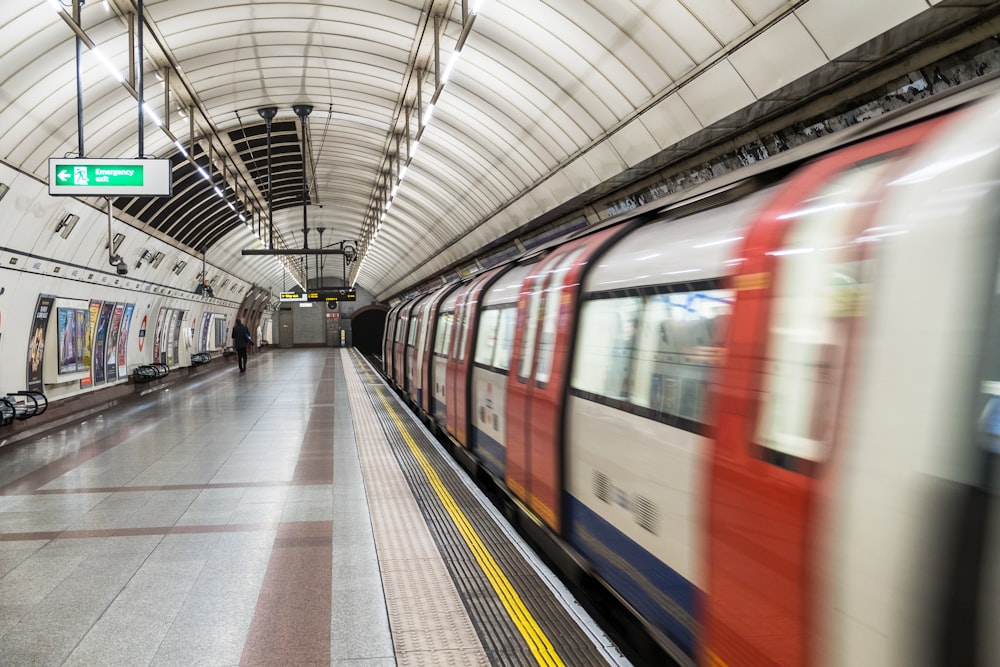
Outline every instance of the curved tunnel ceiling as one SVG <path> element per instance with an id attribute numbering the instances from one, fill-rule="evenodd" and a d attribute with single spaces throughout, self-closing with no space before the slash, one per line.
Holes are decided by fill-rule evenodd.
<path id="1" fill-rule="evenodd" d="M 147 107 L 144 153 L 173 160 L 175 196 L 169 199 L 118 198 L 114 206 L 136 224 L 145 226 L 241 277 L 277 292 L 284 280 L 286 264 L 272 257 L 241 257 L 242 248 L 264 249 L 273 242 L 268 220 L 265 125 L 257 110 L 271 105 L 279 109 L 272 126 L 274 247 L 301 248 L 306 223 L 309 247 L 328 246 L 348 239 L 359 244 L 360 260 L 345 267 L 340 257 L 329 257 L 325 265 L 382 298 L 427 279 L 482 247 L 703 131 L 712 130 L 748 107 L 792 103 L 782 94 L 818 71 L 815 88 L 956 22 L 967 21 L 991 2 L 954 4 L 929 0 L 612 0 L 593 2 L 549 0 L 399 0 L 274 2 L 259 0 L 145 0 L 143 85 Z M 0 11 L 0 160 L 41 180 L 47 178 L 47 159 L 77 151 L 74 33 L 96 46 L 108 64 L 85 46 L 82 60 L 86 155 L 93 157 L 137 156 L 138 115 L 128 60 L 135 0 L 86 0 L 77 29 L 70 8 L 54 0 L 5 0 Z M 295 104 L 312 105 L 305 129 L 305 156 Z M 909 22 L 916 27 L 874 45 L 873 39 Z M 303 267 L 295 257 L 287 263 L 301 280 Z M 303 208 L 303 169 L 308 188 Z"/>

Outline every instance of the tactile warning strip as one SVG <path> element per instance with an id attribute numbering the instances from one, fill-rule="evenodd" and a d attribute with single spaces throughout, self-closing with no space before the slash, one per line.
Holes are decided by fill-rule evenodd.
<path id="1" fill-rule="evenodd" d="M 383 429 L 365 396 L 363 383 L 353 365 L 345 355 L 344 370 L 348 386 L 360 462 L 365 482 L 396 660 L 398 667 L 433 665 L 486 666 L 490 663 L 454 584 L 392 451 L 387 446 Z"/>
<path id="2" fill-rule="evenodd" d="M 399 407 L 378 378 L 355 356 L 357 366 L 384 429 L 384 435 L 418 505 L 471 618 L 483 647 L 492 665 L 602 665 L 627 663 L 613 647 L 603 645 L 584 629 L 525 559 L 519 550 L 499 528 L 445 458 L 438 445 L 430 440 L 421 429 L 406 425 L 410 421 L 399 417 Z M 458 507 L 461 517 L 455 518 L 453 504 Z"/>

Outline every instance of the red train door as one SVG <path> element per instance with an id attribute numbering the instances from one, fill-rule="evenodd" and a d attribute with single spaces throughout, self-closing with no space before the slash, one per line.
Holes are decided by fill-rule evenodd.
<path id="1" fill-rule="evenodd" d="M 466 305 L 466 297 L 473 288 L 475 280 L 461 286 L 457 292 L 454 307 L 454 316 L 450 343 L 448 351 L 446 389 L 446 413 L 444 424 L 447 431 L 458 440 L 457 427 L 458 423 L 458 415 L 464 413 L 466 407 L 464 399 L 465 393 L 465 382 L 462 376 L 468 335 L 469 315 Z M 464 440 L 459 440 L 461 444 L 465 445 Z"/>
<path id="2" fill-rule="evenodd" d="M 823 515 L 822 479 L 835 452 L 844 394 L 849 391 L 851 339 L 857 318 L 863 316 L 868 272 L 862 253 L 867 244 L 857 242 L 876 198 L 869 195 L 885 177 L 892 162 L 876 159 L 912 145 L 927 133 L 927 126 L 917 126 L 840 151 L 802 170 L 786 184 L 747 232 L 734 285 L 737 295 L 727 339 L 726 362 L 721 371 L 715 446 L 711 454 L 707 520 L 708 560 L 707 594 L 704 599 L 703 662 L 710 665 L 809 665 L 817 661 L 819 625 L 815 614 L 821 563 L 818 537 Z"/>
<path id="3" fill-rule="evenodd" d="M 474 357 L 474 347 L 478 321 L 478 303 L 483 290 L 490 285 L 501 272 L 502 268 L 495 268 L 471 281 L 459 295 L 456 304 L 456 324 L 453 341 L 453 353 L 449 360 L 447 425 L 449 431 L 463 446 L 468 447 L 468 407 L 471 377 L 471 369 Z"/>
<path id="4" fill-rule="evenodd" d="M 400 304 L 389 310 L 387 315 L 383 341 L 383 367 L 387 377 L 392 381 L 394 377 L 393 370 L 395 330 L 396 320 L 400 306 Z"/>
<path id="5" fill-rule="evenodd" d="M 582 275 L 590 258 L 620 231 L 621 227 L 613 227 L 568 243 L 551 254 L 526 278 L 518 304 L 518 317 L 506 399 L 507 425 L 507 484 L 548 526 L 558 533 L 561 529 L 562 503 L 562 412 L 565 396 L 566 376 Z"/>
<path id="6" fill-rule="evenodd" d="M 416 299 L 412 299 L 401 306 L 397 318 L 397 340 L 395 348 L 394 372 L 398 386 L 405 394 L 407 390 L 408 368 L 408 356 L 407 351 L 411 325 L 410 315 Z"/>
<path id="7" fill-rule="evenodd" d="M 433 384 L 434 364 L 433 359 L 435 343 L 438 335 L 438 319 L 441 305 L 452 291 L 457 287 L 458 283 L 453 284 L 442 288 L 431 297 L 432 301 L 427 313 L 427 320 L 424 324 L 427 328 L 423 347 L 421 352 L 423 356 L 421 390 L 419 403 L 424 412 L 430 416 L 433 412 L 433 401 L 434 391 Z"/>
<path id="8" fill-rule="evenodd" d="M 415 402 L 417 401 L 417 374 L 419 370 L 419 334 L 422 326 L 421 315 L 424 311 L 423 306 L 430 297 L 426 295 L 422 295 L 415 298 L 409 313 L 409 324 L 406 341 L 406 360 L 405 364 L 406 372 L 406 378 L 404 393 Z"/>

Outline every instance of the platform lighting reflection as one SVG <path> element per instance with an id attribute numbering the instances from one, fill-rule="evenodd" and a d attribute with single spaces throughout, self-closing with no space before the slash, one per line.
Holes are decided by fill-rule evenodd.
<path id="1" fill-rule="evenodd" d="M 933 180 L 945 172 L 988 156 L 997 150 L 996 145 L 982 150 L 973 152 L 948 160 L 939 160 L 927 166 L 909 174 L 903 176 L 889 183 L 890 186 L 909 185 Z"/>
<path id="2" fill-rule="evenodd" d="M 801 208 L 778 216 L 777 220 L 789 220 L 837 210 L 841 210 L 860 207 L 858 202 L 847 202 L 839 201 L 834 203 Z"/>
<path id="3" fill-rule="evenodd" d="M 692 246 L 697 249 L 719 245 L 736 242 L 741 240 L 744 238 L 742 236 L 738 236 L 699 244 Z"/>
<path id="4" fill-rule="evenodd" d="M 810 253 L 815 252 L 816 248 L 792 248 L 790 249 L 785 249 L 767 252 L 766 255 L 773 256 L 784 256 Z"/>

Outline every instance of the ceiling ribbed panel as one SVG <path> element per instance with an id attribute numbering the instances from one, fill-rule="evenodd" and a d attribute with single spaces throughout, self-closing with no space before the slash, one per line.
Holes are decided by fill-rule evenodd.
<path id="1" fill-rule="evenodd" d="M 758 0 L 483 0 L 479 14 L 464 17 L 460 0 L 279 1 L 275 0 L 146 0 L 145 98 L 149 109 L 170 121 L 169 134 L 147 116 L 144 153 L 173 160 L 176 192 L 171 200 L 120 198 L 115 205 L 126 219 L 149 227 L 188 251 L 205 247 L 210 262 L 269 289 L 287 281 L 284 261 L 270 257 L 243 257 L 239 251 L 269 244 L 265 127 L 258 108 L 278 107 L 272 130 L 275 246 L 289 248 L 322 244 L 358 241 L 362 260 L 350 268 L 352 280 L 386 297 L 467 259 L 478 248 L 554 211 L 573 211 L 632 177 L 697 149 L 680 142 L 726 140 L 746 128 L 743 122 L 790 105 L 871 62 L 892 60 L 900 44 L 883 34 L 914 21 L 920 36 L 975 17 L 977 3 L 930 3 L 923 0 Z M 74 31 L 50 0 L 5 0 L 0 5 L 0 160 L 39 179 L 47 178 L 46 159 L 77 150 Z M 136 99 L 87 48 L 83 63 L 86 154 L 91 157 L 132 158 L 138 153 Z M 129 15 L 135 13 L 135 0 L 92 0 L 84 5 L 80 27 L 122 76 L 128 78 Z M 463 33 L 466 41 L 425 126 L 421 121 L 437 89 L 435 34 L 442 68 L 448 65 Z M 294 104 L 312 105 L 302 153 L 302 130 Z M 169 78 L 170 105 L 164 108 L 164 86 L 156 74 Z M 303 178 L 308 185 L 303 216 Z"/>

